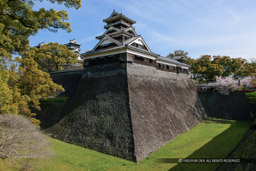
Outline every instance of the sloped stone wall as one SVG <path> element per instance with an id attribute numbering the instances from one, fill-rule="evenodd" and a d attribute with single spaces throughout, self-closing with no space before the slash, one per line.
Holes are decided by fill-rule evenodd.
<path id="1" fill-rule="evenodd" d="M 85 147 L 126 159 L 139 162 L 151 153 L 155 151 L 178 135 L 190 129 L 202 120 L 204 113 L 193 83 L 186 74 L 179 74 L 162 71 L 152 67 L 137 64 L 115 63 L 116 64 L 98 65 L 86 67 L 77 86 L 61 110 L 58 115 L 60 121 L 46 131 L 53 134 L 56 138 Z"/>
<path id="2" fill-rule="evenodd" d="M 72 95 L 64 106 L 62 119 L 58 124 L 47 130 L 63 141 L 75 144 L 119 157 L 130 160 L 135 160 L 134 151 L 133 137 L 129 106 L 126 70 L 125 64 L 122 66 L 118 64 L 111 64 L 103 66 L 93 66 L 86 69 L 78 85 L 76 92 Z"/>
<path id="3" fill-rule="evenodd" d="M 71 96 L 72 92 L 75 91 L 83 73 L 83 69 L 72 69 L 74 70 L 69 70 L 63 71 L 51 72 L 50 75 L 53 81 L 58 84 L 63 86 L 62 87 L 65 89 L 65 92 L 58 92 L 57 96 L 61 97 L 62 96 Z"/>
<path id="4" fill-rule="evenodd" d="M 155 151 L 175 137 L 193 127 L 201 121 L 204 114 L 204 111 L 198 98 L 195 86 L 188 76 L 187 74 L 179 74 L 161 71 L 151 67 L 134 64 L 127 64 L 128 85 L 131 114 L 134 138 L 136 160 L 139 161 L 146 157 L 151 153 Z"/>

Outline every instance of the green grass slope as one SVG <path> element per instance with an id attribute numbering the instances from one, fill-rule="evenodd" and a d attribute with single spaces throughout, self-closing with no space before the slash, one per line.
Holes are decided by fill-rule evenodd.
<path id="1" fill-rule="evenodd" d="M 199 124 L 189 131 L 180 135 L 138 164 L 136 163 L 101 153 L 74 145 L 65 143 L 55 139 L 50 138 L 55 155 L 51 159 L 45 160 L 40 160 L 32 161 L 36 170 L 49 171 L 55 171 L 62 170 L 62 171 L 79 170 L 144 170 L 214 170 L 219 164 L 202 164 L 164 163 L 160 163 L 158 159 L 165 158 L 225 158 L 239 142 L 249 128 L 249 122 L 244 122 L 216 119 L 212 119 L 210 120 L 206 120 Z M 1 168 L 7 169 L 7 161 L 0 161 Z"/>

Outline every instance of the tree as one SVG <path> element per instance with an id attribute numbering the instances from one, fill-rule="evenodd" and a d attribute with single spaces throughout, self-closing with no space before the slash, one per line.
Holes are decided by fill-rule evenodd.
<path id="1" fill-rule="evenodd" d="M 170 53 L 166 56 L 169 58 L 172 58 L 176 56 L 182 56 L 186 59 L 184 59 L 186 64 L 188 64 L 190 66 L 193 64 L 194 60 L 195 59 L 193 59 L 188 56 L 188 52 L 186 52 L 183 50 L 176 50 L 172 53 Z"/>
<path id="2" fill-rule="evenodd" d="M 255 75 L 256 71 L 256 67 L 251 63 L 246 62 L 244 63 L 243 63 L 241 67 L 235 72 L 234 71 L 234 76 L 237 77 L 244 77 L 251 76 Z"/>
<path id="3" fill-rule="evenodd" d="M 0 68 L 0 99 L 0 113 L 6 113 L 10 111 L 11 112 L 18 113 L 16 112 L 15 112 L 15 108 L 14 108 L 10 105 L 12 100 L 12 96 L 11 91 L 8 86 L 9 74 L 9 72 L 1 67 Z"/>
<path id="4" fill-rule="evenodd" d="M 254 75 L 256 70 L 256 65 L 252 62 L 253 63 L 248 63 L 246 59 L 238 58 L 231 58 L 228 56 L 213 56 L 213 60 L 210 55 L 204 55 L 199 58 L 199 59 L 192 61 L 191 68 L 192 73 L 194 74 L 195 78 L 199 79 L 199 81 L 204 82 L 215 81 L 215 77 L 228 77 L 230 76 L 243 78 L 245 77 Z"/>
<path id="5" fill-rule="evenodd" d="M 232 75 L 235 77 L 245 77 L 253 75 L 255 72 L 256 67 L 255 66 L 253 63 L 248 63 L 246 59 L 238 58 L 231 58 L 228 56 L 214 56 L 214 58 L 212 62 L 219 65 L 222 65 L 224 70 L 222 76 L 223 77 L 227 77 Z"/>
<path id="6" fill-rule="evenodd" d="M 235 68 L 232 65 L 232 59 L 228 56 L 213 56 L 213 60 L 212 63 L 217 64 L 223 66 L 223 72 L 221 76 L 226 77 L 230 76 L 234 71 Z"/>
<path id="7" fill-rule="evenodd" d="M 31 48 L 29 52 L 23 54 L 25 55 L 21 56 L 24 58 L 32 58 L 38 65 L 40 70 L 47 72 L 57 71 L 58 70 L 63 69 L 63 65 L 66 64 L 70 64 L 78 62 L 78 58 L 76 54 L 68 49 L 65 45 L 60 45 L 57 43 L 48 43 L 50 44 L 46 44 L 39 47 L 41 48 L 33 47 Z"/>
<path id="8" fill-rule="evenodd" d="M 40 29 L 47 29 L 55 33 L 59 29 L 63 29 L 69 32 L 71 31 L 70 24 L 65 20 L 68 20 L 68 14 L 65 10 L 57 11 L 52 9 L 48 10 L 42 8 L 37 11 L 33 10 L 34 0 L 1 0 L 0 3 L 0 72 L 1 70 L 0 79 L 0 90 L 1 94 L 0 101 L 0 113 L 17 113 L 26 115 L 32 118 L 32 119 L 36 124 L 40 122 L 33 118 L 34 114 L 31 113 L 29 107 L 39 108 L 39 99 L 48 97 L 50 95 L 54 95 L 56 90 L 63 90 L 62 87 L 52 82 L 52 80 L 48 74 L 40 70 L 35 60 L 30 56 L 33 56 L 33 51 L 30 50 L 29 41 L 29 36 L 37 34 Z M 73 7 L 77 9 L 81 6 L 81 0 L 50 0 L 50 2 L 55 3 L 63 4 L 67 7 Z M 11 67 L 10 64 L 16 54 L 23 56 L 25 58 L 19 59 L 17 58 L 18 67 Z"/>
<path id="9" fill-rule="evenodd" d="M 1 27 L 0 25 L 1 31 L 0 48 L 1 46 L 0 52 L 0 56 L 8 57 L 15 52 L 19 53 L 29 48 L 29 39 L 28 41 L 29 36 L 34 35 L 41 29 L 47 29 L 51 31 L 55 32 L 59 29 L 63 29 L 69 32 L 71 31 L 70 23 L 64 21 L 68 19 L 68 14 L 65 10 L 57 11 L 52 9 L 46 10 L 43 8 L 37 11 L 33 11 L 34 0 L 26 0 L 28 1 L 20 0 L 2 0 L 0 3 L 0 19 Z M 56 2 L 60 4 L 64 3 L 65 7 L 75 7 L 77 10 L 81 5 L 81 0 L 51 0 L 50 2 L 54 3 Z"/>
<path id="10" fill-rule="evenodd" d="M 4 70 L 0 73 L 5 76 L 0 83 L 0 93 L 2 89 L 3 95 L 0 99 L 1 106 L 0 109 L 0 113 L 9 114 L 22 114 L 30 117 L 32 121 L 36 124 L 40 124 L 40 121 L 34 118 L 35 113 L 31 113 L 30 107 L 32 107 L 40 110 L 39 101 L 41 99 L 46 99 L 50 95 L 55 95 L 57 90 L 64 91 L 62 86 L 55 84 L 51 79 L 49 74 L 38 69 L 38 65 L 32 58 L 27 58 L 17 59 L 21 65 L 16 72 L 14 66 L 12 70 Z"/>
<path id="11" fill-rule="evenodd" d="M 29 159 L 37 157 L 41 157 L 46 158 L 51 156 L 52 152 L 48 150 L 49 142 L 46 136 L 39 131 L 38 127 L 32 125 L 28 119 L 23 117 L 19 115 L 0 115 L 0 159 L 5 159 L 5 158 L 9 159 L 12 163 L 16 164 L 20 163 L 17 161 Z M 28 163 L 24 166 L 24 162 L 22 162 L 23 166 L 22 167 L 28 167 Z"/>
<path id="12" fill-rule="evenodd" d="M 256 71 L 256 59 L 254 59 L 256 58 L 252 59 L 250 63 L 250 67 L 252 71 L 252 74 L 250 75 L 254 76 L 254 80 L 252 80 L 252 84 L 254 87 L 255 89 L 256 77 L 255 79 Z M 248 93 L 246 93 L 246 97 L 249 99 L 250 103 L 255 104 L 256 104 L 256 91 Z"/>
<path id="13" fill-rule="evenodd" d="M 216 76 L 221 76 L 223 73 L 224 69 L 222 65 L 217 65 L 219 64 L 212 63 L 211 56 L 209 55 L 203 55 L 198 59 L 193 62 L 191 67 L 191 71 L 194 75 L 194 78 L 199 80 L 199 82 L 204 82 L 215 81 Z"/>
<path id="14" fill-rule="evenodd" d="M 252 73 L 254 73 L 251 75 L 255 76 L 256 74 L 256 58 L 252 58 L 250 61 L 251 66 L 253 69 Z"/>
<path id="15" fill-rule="evenodd" d="M 38 69 L 38 65 L 33 59 L 29 58 L 21 58 L 23 59 L 19 59 L 21 65 L 18 72 L 19 78 L 15 81 L 14 85 L 18 87 L 20 90 L 21 95 L 26 96 L 27 96 L 30 106 L 37 109 L 40 109 L 39 103 L 39 99 L 46 99 L 49 95 L 53 95 L 54 96 L 57 90 L 60 91 L 64 91 L 64 89 L 59 85 L 54 83 L 50 77 L 51 76 L 47 73 L 42 71 L 43 70 Z"/>
<path id="16" fill-rule="evenodd" d="M 256 104 L 256 91 L 254 92 L 246 93 L 246 97 L 249 99 L 250 103 L 255 104 Z"/>
<path id="17" fill-rule="evenodd" d="M 188 56 L 188 52 L 186 52 L 183 50 L 176 50 L 172 53 L 168 53 L 170 54 L 166 56 L 170 58 L 176 56 L 181 56 L 188 57 L 187 54 Z"/>
<path id="18" fill-rule="evenodd" d="M 246 77 L 239 79 L 234 78 L 230 76 L 226 77 L 216 77 L 216 82 L 218 86 L 218 87 L 223 88 L 221 87 L 233 90 L 236 89 L 241 89 L 253 87 L 254 78 L 252 77 Z"/>

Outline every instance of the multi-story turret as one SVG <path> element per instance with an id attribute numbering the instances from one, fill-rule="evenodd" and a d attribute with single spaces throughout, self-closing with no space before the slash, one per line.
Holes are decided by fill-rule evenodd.
<path id="1" fill-rule="evenodd" d="M 183 73 L 188 73 L 188 65 L 184 64 L 172 59 L 166 58 L 152 52 L 142 37 L 136 33 L 135 29 L 133 26 L 136 22 L 122 14 L 117 12 L 114 10 L 108 18 L 103 20 L 107 24 L 103 27 L 107 30 L 101 35 L 96 37 L 99 41 L 95 47 L 90 51 L 82 55 L 85 59 L 84 66 L 101 64 L 105 63 L 120 62 L 130 62 L 155 67 L 158 69 L 172 72 Z"/>
<path id="2" fill-rule="evenodd" d="M 81 58 L 81 54 L 80 50 L 81 52 L 80 46 L 82 45 L 78 44 L 79 43 L 75 40 L 77 39 L 72 39 L 74 40 L 70 40 L 70 42 L 66 44 L 64 45 L 66 45 L 68 49 L 72 51 L 78 55 L 78 59 L 81 60 L 82 60 Z"/>
<path id="3" fill-rule="evenodd" d="M 72 39 L 74 40 L 70 40 L 70 42 L 66 44 L 64 44 L 68 49 L 69 50 L 73 51 L 76 55 L 77 54 L 79 60 L 83 60 L 81 58 L 81 51 L 80 46 L 82 45 L 78 44 L 79 43 L 75 40 L 77 39 Z M 45 44 L 47 43 L 43 42 L 41 43 L 40 43 L 36 46 L 34 47 L 40 48 L 42 46 L 47 45 Z"/>

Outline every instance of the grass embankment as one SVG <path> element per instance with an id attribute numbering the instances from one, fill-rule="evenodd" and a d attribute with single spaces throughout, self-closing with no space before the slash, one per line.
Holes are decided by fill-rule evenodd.
<path id="1" fill-rule="evenodd" d="M 104 154 L 91 150 L 74 145 L 68 144 L 55 139 L 50 138 L 52 144 L 52 148 L 55 152 L 55 155 L 50 159 L 46 161 L 40 160 L 36 161 L 35 166 L 36 170 L 47 170 L 51 171 L 60 170 L 123 170 L 168 170 L 172 168 L 174 170 L 214 170 L 219 164 L 190 164 L 168 163 L 161 163 L 157 162 L 157 159 L 164 158 L 225 158 L 239 142 L 249 127 L 249 122 L 244 122 L 216 119 L 211 120 L 207 120 L 199 124 L 189 131 L 180 135 L 138 164 L 112 156 Z"/>
<path id="2" fill-rule="evenodd" d="M 47 110 L 49 108 L 55 108 L 55 110 L 57 110 L 67 101 L 68 97 L 56 97 L 54 98 L 48 98 L 45 100 L 41 100 L 40 103 L 41 110 Z"/>
<path id="3" fill-rule="evenodd" d="M 234 150 L 230 156 L 230 158 L 250 159 L 256 160 L 256 150 L 255 145 L 256 141 L 256 131 L 255 129 L 251 129 L 251 130 L 247 132 L 247 136 L 239 145 L 236 150 Z M 221 171 L 232 170 L 256 170 L 256 167 L 255 162 L 249 162 L 251 163 L 245 162 L 238 164 L 235 163 L 233 164 L 224 163 L 217 169 Z M 254 124 L 256 124 L 256 121 L 254 121 Z"/>

